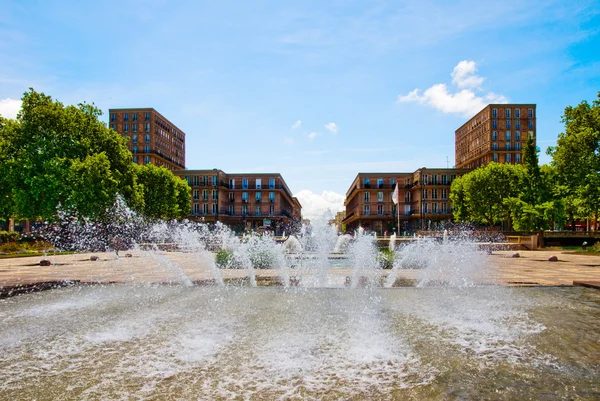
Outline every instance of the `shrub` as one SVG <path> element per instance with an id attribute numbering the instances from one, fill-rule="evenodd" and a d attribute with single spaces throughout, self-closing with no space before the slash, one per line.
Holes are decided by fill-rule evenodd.
<path id="1" fill-rule="evenodd" d="M 381 249 L 378 254 L 377 259 L 382 269 L 390 269 L 393 267 L 395 254 L 394 252 L 388 249 Z"/>
<path id="2" fill-rule="evenodd" d="M 20 236 L 18 232 L 0 231 L 0 243 L 4 243 L 15 242 L 19 240 Z"/>
<path id="3" fill-rule="evenodd" d="M 233 257 L 233 251 L 229 249 L 221 249 L 216 253 L 215 258 L 215 263 L 218 268 L 226 268 L 230 267 Z"/>
<path id="4" fill-rule="evenodd" d="M 19 251 L 23 249 L 22 248 L 20 244 L 16 242 L 9 242 L 1 244 L 0 245 L 0 252 L 3 253 L 14 253 Z"/>

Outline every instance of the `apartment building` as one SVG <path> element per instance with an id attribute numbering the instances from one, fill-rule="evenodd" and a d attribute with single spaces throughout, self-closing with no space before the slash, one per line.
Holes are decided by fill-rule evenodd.
<path id="1" fill-rule="evenodd" d="M 185 133 L 153 108 L 126 108 L 122 109 L 109 109 L 109 127 L 129 139 L 127 145 L 132 154 L 134 164 L 152 164 L 165 167 L 172 171 L 185 169 Z"/>
<path id="2" fill-rule="evenodd" d="M 192 189 L 191 194 L 191 207 L 190 219 L 212 223 L 219 221 L 238 232 L 263 229 L 272 231 L 277 235 L 293 232 L 300 228 L 301 216 L 301 204 L 293 195 L 281 175 L 277 173 L 226 173 L 221 170 L 181 170 L 173 171 L 174 174 L 186 180 Z"/>
<path id="3" fill-rule="evenodd" d="M 434 229 L 452 218 L 453 209 L 449 198 L 450 186 L 454 179 L 470 171 L 466 169 L 443 168 L 431 169 L 424 167 L 413 172 L 379 173 L 358 173 L 346 194 L 345 207 L 346 216 L 343 221 L 347 230 L 353 231 L 360 226 L 381 236 L 385 231 L 391 233 L 398 229 L 398 221 L 400 222 L 399 233 L 405 234 L 424 229 Z M 394 203 L 392 197 L 397 183 L 399 185 L 398 204 Z"/>
<path id="4" fill-rule="evenodd" d="M 522 152 L 528 136 L 536 139 L 536 104 L 490 104 L 455 131 L 455 164 L 457 168 L 476 168 L 493 161 L 503 163 L 515 164 L 522 163 L 523 157 Z"/>

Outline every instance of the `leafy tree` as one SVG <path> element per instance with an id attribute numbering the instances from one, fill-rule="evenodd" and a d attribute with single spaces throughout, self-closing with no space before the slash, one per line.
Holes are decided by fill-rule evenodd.
<path id="1" fill-rule="evenodd" d="M 173 175 L 168 169 L 150 164 L 140 166 L 136 165 L 136 171 L 139 183 L 143 188 L 144 205 L 142 209 L 143 214 L 151 218 L 166 219 L 179 218 L 189 214 L 190 208 L 190 194 L 191 190 L 187 182 Z"/>
<path id="2" fill-rule="evenodd" d="M 55 215 L 58 204 L 71 206 L 79 210 L 84 217 L 102 214 L 114 201 L 117 193 L 122 194 L 130 206 L 139 208 L 142 203 L 141 193 L 137 185 L 131 155 L 126 146 L 126 139 L 108 128 L 98 119 L 102 112 L 93 105 L 66 106 L 46 95 L 30 89 L 22 98 L 22 109 L 16 120 L 0 119 L 0 171 L 3 188 L 1 213 L 26 218 L 50 218 Z"/>
<path id="3" fill-rule="evenodd" d="M 510 208 L 505 201 L 506 198 L 518 198 L 523 179 L 523 168 L 519 165 L 501 164 L 492 162 L 469 173 L 453 181 L 451 188 L 450 195 L 455 211 L 454 216 L 457 221 L 464 222 L 477 222 L 487 224 L 491 226 L 510 217 Z"/>
<path id="4" fill-rule="evenodd" d="M 565 132 L 559 134 L 556 147 L 548 147 L 547 153 L 552 156 L 552 165 L 556 170 L 561 194 L 565 200 L 565 206 L 569 219 L 573 222 L 577 217 L 584 218 L 594 217 L 597 221 L 600 209 L 600 142 L 600 91 L 597 99 L 590 104 L 584 100 L 575 107 L 570 106 L 566 107 L 563 116 L 563 121 L 565 125 Z"/>

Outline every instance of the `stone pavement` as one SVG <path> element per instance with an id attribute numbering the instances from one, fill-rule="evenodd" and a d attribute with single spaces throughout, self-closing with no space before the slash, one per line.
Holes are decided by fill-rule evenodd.
<path id="1" fill-rule="evenodd" d="M 176 252 L 153 252 L 133 251 L 131 257 L 118 257 L 113 253 L 104 253 L 65 255 L 50 255 L 45 258 L 52 262 L 52 266 L 39 266 L 40 257 L 0 259 L 0 288 L 68 280 L 97 283 L 128 283 L 181 282 L 187 279 L 194 281 L 208 281 L 214 277 L 210 267 L 213 263 L 213 255 Z M 477 270 L 474 276 L 476 282 L 483 284 L 494 284 L 514 286 L 571 286 L 574 281 L 593 282 L 600 282 L 600 256 L 578 255 L 545 251 L 519 251 L 520 258 L 511 258 L 515 251 L 496 251 L 492 254 L 481 258 L 482 269 Z M 423 270 L 415 269 L 403 269 L 398 271 L 398 278 L 413 280 L 421 277 Z M 220 270 L 226 279 L 242 278 L 248 275 L 246 270 L 228 269 Z M 256 270 L 256 275 L 259 279 L 279 276 L 279 270 Z M 335 269 L 329 271 L 329 275 L 352 276 L 351 269 Z M 548 258 L 554 254 L 558 257 L 558 262 L 549 262 Z M 390 270 L 380 270 L 378 274 L 387 275 Z M 89 260 L 92 255 L 98 256 L 98 261 Z M 302 274 L 291 269 L 290 275 Z"/>

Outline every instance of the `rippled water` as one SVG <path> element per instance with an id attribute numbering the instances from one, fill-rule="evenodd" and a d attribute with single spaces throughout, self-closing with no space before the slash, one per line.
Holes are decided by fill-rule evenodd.
<path id="1" fill-rule="evenodd" d="M 65 288 L 0 300 L 0 399 L 74 400 L 85 399 L 300 399 L 307 400 L 350 399 L 600 399 L 600 291 L 581 288 L 527 288 L 481 287 L 467 288 L 338 289 L 153 286 L 121 285 Z"/>

